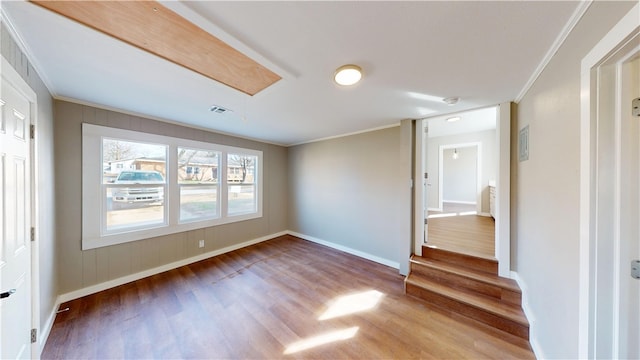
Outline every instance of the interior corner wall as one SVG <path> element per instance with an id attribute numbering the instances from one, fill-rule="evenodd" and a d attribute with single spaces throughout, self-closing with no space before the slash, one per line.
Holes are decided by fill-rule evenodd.
<path id="1" fill-rule="evenodd" d="M 477 142 L 481 143 L 482 150 L 481 159 L 482 163 L 480 183 L 481 193 L 481 211 L 484 213 L 489 213 L 489 191 L 488 184 L 490 180 L 496 180 L 497 172 L 497 147 L 496 129 L 471 133 L 448 136 L 432 137 L 428 138 L 427 161 L 427 171 L 429 175 L 428 183 L 428 209 L 435 209 L 439 208 L 439 148 L 443 145 L 469 143 Z"/>
<path id="2" fill-rule="evenodd" d="M 408 189 L 409 170 L 406 177 L 401 176 L 403 169 L 401 165 L 401 126 L 296 146 L 289 148 L 290 215 L 289 224 L 292 231 L 400 264 L 402 251 L 405 246 L 403 234 L 409 235 L 410 227 L 405 225 L 411 214 L 405 212 L 411 208 L 410 196 L 403 197 L 402 189 Z"/>
<path id="3" fill-rule="evenodd" d="M 64 294 L 213 251 L 274 234 L 287 230 L 287 199 L 288 193 L 287 148 L 201 130 L 64 101 L 56 100 L 54 104 L 55 110 L 55 147 L 57 210 L 57 232 L 60 293 Z M 86 123 L 232 146 L 248 148 L 263 151 L 264 170 L 263 177 L 263 217 L 256 219 L 205 228 L 100 248 L 82 251 L 81 246 L 82 202 L 82 123 Z M 205 248 L 198 248 L 198 239 L 205 239 Z"/>
<path id="4" fill-rule="evenodd" d="M 578 358 L 579 308 L 579 270 L 580 142 L 580 82 L 581 60 L 614 25 L 631 9 L 636 2 L 594 1 L 541 74 L 518 105 L 514 135 L 525 126 L 529 125 L 529 160 L 515 163 L 512 169 L 512 178 L 514 183 L 512 205 L 516 214 L 512 233 L 517 250 L 514 269 L 527 288 L 526 305 L 533 317 L 531 341 L 533 347 L 542 350 L 537 355 L 543 358 Z M 518 159 L 517 145 L 512 150 L 512 159 Z"/>
<path id="5" fill-rule="evenodd" d="M 53 117 L 53 101 L 49 91 L 25 55 L 12 37 L 3 22 L 0 28 L 1 54 L 37 95 L 37 133 L 35 141 L 35 158 L 38 174 L 36 179 L 37 183 L 38 200 L 36 217 L 38 241 L 39 300 L 40 304 L 39 329 L 45 328 L 50 316 L 54 310 L 58 293 L 56 254 L 55 221 L 55 197 L 53 175 L 55 173 L 54 158 Z"/>

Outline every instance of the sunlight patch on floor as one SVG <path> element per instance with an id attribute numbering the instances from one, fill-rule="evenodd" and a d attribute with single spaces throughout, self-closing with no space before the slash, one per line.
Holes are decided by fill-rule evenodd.
<path id="1" fill-rule="evenodd" d="M 343 316 L 372 309 L 378 304 L 384 295 L 384 294 L 376 290 L 371 290 L 349 295 L 341 296 L 333 300 L 326 311 L 317 320 L 325 320 Z"/>
<path id="2" fill-rule="evenodd" d="M 455 213 L 451 213 L 431 214 L 426 217 L 428 218 L 442 218 L 449 217 L 462 216 L 477 215 L 477 211 L 466 211 L 464 212 Z"/>
<path id="3" fill-rule="evenodd" d="M 284 352 L 285 355 L 295 353 L 313 348 L 319 346 L 334 342 L 346 340 L 354 337 L 358 331 L 360 327 L 352 327 L 346 329 L 334 331 L 312 337 L 296 342 L 288 346 Z"/>

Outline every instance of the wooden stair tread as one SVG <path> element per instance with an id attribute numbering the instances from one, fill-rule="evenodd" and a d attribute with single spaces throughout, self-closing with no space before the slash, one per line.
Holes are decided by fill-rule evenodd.
<path id="1" fill-rule="evenodd" d="M 467 251 L 459 249 L 454 250 L 449 248 L 436 246 L 428 244 L 423 244 L 423 248 L 433 249 L 434 250 L 447 252 L 464 256 L 472 257 L 489 261 L 496 262 L 497 264 L 498 260 L 494 257 L 481 254 L 471 251 Z"/>
<path id="2" fill-rule="evenodd" d="M 423 245 L 422 258 L 437 260 L 472 269 L 495 275 L 498 273 L 498 263 L 497 259 L 471 255 L 448 250 L 428 245 Z"/>
<path id="3" fill-rule="evenodd" d="M 409 275 L 404 281 L 418 287 L 440 294 L 454 300 L 485 311 L 527 327 L 529 326 L 528 322 L 521 308 L 511 304 L 506 303 L 496 299 L 478 294 L 474 294 L 457 289 L 426 279 Z"/>
<path id="4" fill-rule="evenodd" d="M 461 276 L 491 285 L 497 286 L 517 293 L 521 293 L 520 288 L 514 280 L 501 277 L 497 275 L 489 274 L 486 272 L 460 266 L 447 262 L 434 259 L 429 259 L 415 255 L 411 256 L 411 262 L 427 267 L 451 273 L 456 275 Z"/>

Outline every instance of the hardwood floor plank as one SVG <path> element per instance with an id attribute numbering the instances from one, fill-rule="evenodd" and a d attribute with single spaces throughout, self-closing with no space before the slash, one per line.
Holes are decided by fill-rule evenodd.
<path id="1" fill-rule="evenodd" d="M 464 205 L 454 204 L 450 204 L 445 207 L 444 212 L 435 212 L 431 211 L 428 221 L 428 236 L 427 245 L 447 250 L 465 254 L 487 258 L 495 258 L 495 221 L 490 217 L 474 215 L 460 215 L 466 213 L 460 209 Z"/>
<path id="2" fill-rule="evenodd" d="M 402 359 L 499 358 L 534 358 L 526 342 L 519 346 L 502 339 L 502 335 L 482 325 L 426 304 L 403 294 L 402 276 L 394 269 L 290 236 L 284 236 L 263 243 L 143 279 L 63 304 L 71 309 L 58 315 L 42 355 L 42 359 L 165 358 L 272 359 L 279 358 L 304 359 L 363 359 L 386 358 Z M 364 294 L 379 294 L 372 308 L 362 309 Z M 321 320 L 321 316 L 332 307 L 344 309 L 342 315 Z M 341 299 L 357 299 L 339 304 Z M 332 340 L 329 336 L 342 335 Z"/>

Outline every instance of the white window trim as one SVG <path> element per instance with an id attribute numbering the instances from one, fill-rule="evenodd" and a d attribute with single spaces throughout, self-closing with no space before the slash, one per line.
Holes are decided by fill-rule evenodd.
<path id="1" fill-rule="evenodd" d="M 234 147 L 204 142 L 107 127 L 82 123 L 82 250 L 86 250 L 181 232 L 258 218 L 262 218 L 263 198 L 263 151 Z M 151 227 L 112 234 L 103 234 L 102 223 L 106 209 L 105 199 L 102 195 L 102 137 L 113 138 L 138 142 L 166 145 L 168 149 L 166 167 L 166 179 L 164 203 L 165 223 Z M 179 192 L 177 168 L 177 147 L 187 147 L 221 152 L 221 161 L 218 188 L 218 197 L 221 208 L 219 212 L 220 216 L 214 219 L 179 223 Z M 226 179 L 226 158 L 229 153 L 256 156 L 257 160 L 255 172 L 256 201 L 257 212 L 231 216 L 227 215 L 228 183 L 221 179 Z"/>

